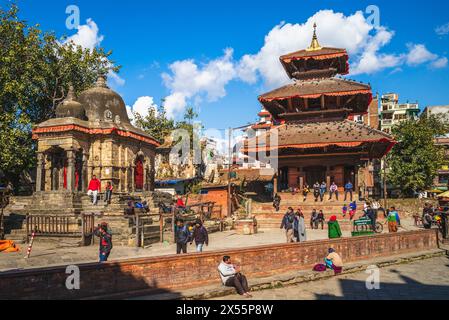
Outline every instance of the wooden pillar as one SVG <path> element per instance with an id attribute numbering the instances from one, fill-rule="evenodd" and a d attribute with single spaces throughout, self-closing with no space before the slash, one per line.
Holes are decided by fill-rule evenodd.
<path id="1" fill-rule="evenodd" d="M 326 168 L 326 182 L 328 189 L 329 190 L 331 183 L 331 178 L 330 174 L 331 174 L 330 168 L 328 165 Z"/>
<path id="2" fill-rule="evenodd" d="M 321 109 L 325 109 L 325 95 L 322 95 L 321 98 Z"/>
<path id="3" fill-rule="evenodd" d="M 304 188 L 304 178 L 302 174 L 301 174 L 299 178 L 299 189 L 302 191 Z"/>
<path id="4" fill-rule="evenodd" d="M 42 179 L 43 169 L 45 165 L 44 159 L 44 155 L 42 153 L 38 153 L 37 156 L 37 163 L 36 182 L 35 191 L 38 192 L 42 191 Z"/>
<path id="5" fill-rule="evenodd" d="M 74 189 L 75 175 L 75 152 L 71 150 L 70 150 L 66 152 L 67 160 L 67 169 L 66 174 L 67 190 L 69 191 L 73 191 Z"/>

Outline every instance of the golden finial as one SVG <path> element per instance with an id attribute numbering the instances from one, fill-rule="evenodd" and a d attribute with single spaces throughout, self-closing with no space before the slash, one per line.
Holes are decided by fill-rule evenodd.
<path id="1" fill-rule="evenodd" d="M 319 43 L 318 40 L 316 33 L 316 30 L 317 26 L 315 22 L 313 26 L 314 29 L 312 41 L 310 47 L 306 50 L 309 51 L 317 51 L 322 49 L 322 48 Z"/>

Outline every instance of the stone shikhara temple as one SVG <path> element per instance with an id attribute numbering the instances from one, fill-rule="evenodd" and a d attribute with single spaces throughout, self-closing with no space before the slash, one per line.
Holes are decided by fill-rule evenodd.
<path id="1" fill-rule="evenodd" d="M 154 192 L 155 162 L 156 150 L 161 144 L 145 132 L 133 126 L 128 117 L 125 104 L 120 95 L 108 88 L 105 77 L 100 77 L 93 87 L 80 93 L 77 98 L 71 87 L 65 100 L 57 106 L 56 117 L 40 124 L 33 128 L 33 137 L 37 142 L 36 192 L 30 197 L 12 197 L 6 211 L 9 215 L 7 222 L 11 229 L 9 239 L 20 240 L 30 236 L 30 232 L 37 227 L 39 240 L 55 236 L 60 239 L 80 241 L 81 235 L 92 235 L 89 231 L 93 224 L 102 221 L 107 221 L 113 230 L 116 243 L 129 244 L 135 243 L 135 220 L 124 216 L 124 209 L 129 201 L 147 202 L 153 214 L 158 212 L 157 205 L 159 201 L 171 201 L 171 197 Z M 93 205 L 87 193 L 88 185 L 94 174 L 101 182 L 101 194 L 104 194 L 106 185 L 109 181 L 113 186 L 112 204 L 106 204 L 100 196 L 97 207 Z M 159 235 L 159 227 L 152 227 L 152 220 L 148 218 L 146 231 L 151 232 L 156 230 Z"/>
<path id="2" fill-rule="evenodd" d="M 88 183 L 95 174 L 102 183 L 102 191 L 107 182 L 112 182 L 115 192 L 149 191 L 154 189 L 154 169 L 155 149 L 160 144 L 145 132 L 131 125 L 123 99 L 116 93 L 107 87 L 105 79 L 101 76 L 94 87 L 83 92 L 76 98 L 72 88 L 66 98 L 56 109 L 56 117 L 38 125 L 33 131 L 33 138 L 37 140 L 37 159 L 36 192 L 60 191 L 87 192 Z"/>
<path id="3" fill-rule="evenodd" d="M 342 191 L 345 184 L 349 181 L 353 183 L 357 192 L 361 183 L 367 188 L 373 185 L 372 161 L 383 158 L 396 143 L 392 137 L 372 127 L 349 120 L 353 115 L 365 115 L 373 98 L 370 85 L 335 77 L 339 75 L 345 75 L 349 73 L 348 55 L 345 49 L 321 47 L 316 37 L 316 24 L 312 42 L 309 48 L 280 57 L 280 61 L 288 75 L 295 82 L 260 96 L 259 101 L 271 115 L 275 124 L 273 128 L 262 135 L 249 139 L 243 151 L 247 153 L 263 152 L 269 154 L 276 149 L 278 158 L 278 173 L 275 179 L 275 190 L 280 191 L 295 188 L 303 189 L 305 183 L 311 187 L 316 182 L 326 182 L 328 186 L 335 181 Z M 270 137 L 273 133 L 277 135 L 278 145 L 270 145 Z"/>

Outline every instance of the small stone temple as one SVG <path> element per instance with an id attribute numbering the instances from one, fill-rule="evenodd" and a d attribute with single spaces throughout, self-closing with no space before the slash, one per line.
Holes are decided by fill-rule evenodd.
<path id="1" fill-rule="evenodd" d="M 102 189 L 108 181 L 113 184 L 115 192 L 149 191 L 154 189 L 154 168 L 155 150 L 160 143 L 143 131 L 133 126 L 130 122 L 123 99 L 115 92 L 108 87 L 104 77 L 100 77 L 94 87 L 82 92 L 77 98 L 71 87 L 66 99 L 56 108 L 56 117 L 38 125 L 33 130 L 33 139 L 37 140 L 37 157 L 36 192 L 65 190 L 76 192 L 86 192 L 90 180 L 95 174 L 102 183 Z"/>
<path id="2" fill-rule="evenodd" d="M 76 238 L 77 242 L 80 235 L 92 234 L 86 229 L 86 222 L 90 226 L 101 221 L 108 222 L 114 233 L 115 243 L 136 244 L 135 225 L 134 217 L 124 217 L 124 209 L 129 201 L 147 202 L 152 213 L 158 213 L 157 206 L 161 200 L 171 202 L 171 196 L 154 192 L 155 161 L 156 150 L 161 144 L 145 132 L 133 126 L 128 117 L 125 104 L 121 96 L 109 88 L 104 77 L 100 77 L 92 88 L 81 92 L 78 97 L 71 87 L 65 100 L 57 106 L 56 117 L 40 124 L 32 129 L 33 137 L 37 142 L 36 192 L 30 197 L 12 197 L 9 205 L 6 210 L 8 217 L 9 239 L 20 240 L 30 236 L 31 229 L 37 227 L 39 240 L 56 236 L 60 239 Z M 95 207 L 87 195 L 88 185 L 94 174 L 101 182 L 101 194 L 103 194 L 107 183 L 111 182 L 114 188 L 112 201 L 109 205 L 100 198 L 98 203 Z M 151 218 L 147 221 L 146 231 L 150 232 L 155 231 L 157 241 L 159 233 L 159 223 L 153 227 Z M 87 220 L 89 215 L 94 215 L 96 219 Z"/>

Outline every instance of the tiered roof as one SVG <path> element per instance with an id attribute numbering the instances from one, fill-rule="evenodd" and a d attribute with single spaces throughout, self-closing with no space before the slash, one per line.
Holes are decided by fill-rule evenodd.
<path id="1" fill-rule="evenodd" d="M 346 120 L 344 121 L 334 121 L 307 123 L 287 123 L 267 132 L 266 133 L 248 140 L 244 145 L 243 152 L 253 152 L 278 150 L 280 155 L 294 151 L 296 154 L 300 151 L 316 149 L 332 148 L 336 151 L 341 150 L 347 150 L 348 148 L 364 150 L 369 157 L 374 158 L 380 158 L 389 152 L 396 142 L 387 134 L 363 124 L 356 123 L 352 121 Z M 277 145 L 270 145 L 270 142 L 275 142 L 277 141 Z M 277 134 L 277 139 L 272 136 Z M 375 148 L 371 147 L 375 144 Z"/>

